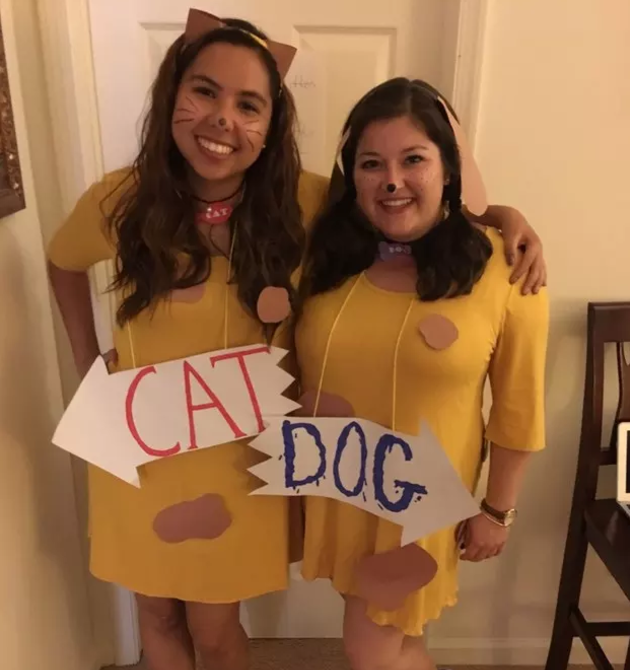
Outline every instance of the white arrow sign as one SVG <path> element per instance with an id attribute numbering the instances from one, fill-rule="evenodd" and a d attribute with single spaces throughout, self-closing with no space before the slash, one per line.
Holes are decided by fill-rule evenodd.
<path id="1" fill-rule="evenodd" d="M 270 456 L 269 460 L 250 468 L 250 472 L 268 484 L 251 495 L 322 496 L 348 503 L 402 526 L 402 545 L 406 545 L 441 529 L 458 523 L 479 513 L 479 508 L 459 477 L 427 424 L 422 424 L 419 436 L 413 436 L 389 430 L 368 420 L 341 418 L 282 418 L 265 416 L 266 430 L 250 443 L 252 447 Z"/>
<path id="2" fill-rule="evenodd" d="M 260 345 L 255 345 L 214 352 L 117 373 L 109 375 L 102 357 L 96 360 L 61 419 L 52 440 L 54 444 L 130 483 L 139 486 L 137 467 L 151 461 L 217 445 L 258 434 L 264 427 L 262 416 L 284 416 L 300 406 L 282 395 L 294 379 L 277 365 L 286 354 L 286 350 Z"/>

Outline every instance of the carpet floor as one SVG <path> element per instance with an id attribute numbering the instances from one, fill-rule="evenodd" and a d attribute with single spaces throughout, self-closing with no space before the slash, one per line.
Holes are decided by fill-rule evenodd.
<path id="1" fill-rule="evenodd" d="M 284 639 L 262 640 L 252 640 L 252 670 L 350 670 L 344 657 L 341 640 L 325 639 Z M 447 670 L 499 670 L 498 666 L 458 666 Z M 531 666 L 511 666 L 503 670 L 542 670 Z M 140 664 L 134 670 L 149 670 L 146 665 Z M 581 670 L 576 666 L 572 666 L 572 670 Z M 585 670 L 589 666 L 580 666 Z"/>

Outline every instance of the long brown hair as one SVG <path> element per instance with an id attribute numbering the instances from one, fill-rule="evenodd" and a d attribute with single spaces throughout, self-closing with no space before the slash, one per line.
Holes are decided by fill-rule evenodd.
<path id="1" fill-rule="evenodd" d="M 342 150 L 343 175 L 337 168 L 331 181 L 328 207 L 315 221 L 309 241 L 301 289 L 302 299 L 337 288 L 349 278 L 369 268 L 377 255 L 378 245 L 385 237 L 371 225 L 356 203 L 357 190 L 354 181 L 354 169 L 358 144 L 365 129 L 373 122 L 407 116 L 424 129 L 431 140 L 438 146 L 449 181 L 443 191 L 443 202 L 448 205 L 448 216 L 425 235 L 409 245 L 418 270 L 417 293 L 419 299 L 426 302 L 469 294 L 482 275 L 492 252 L 492 246 L 487 237 L 467 220 L 462 210 L 461 165 L 459 152 L 454 133 L 436 90 L 423 81 L 396 78 L 378 86 L 366 94 L 355 106 L 344 125 L 343 133 L 347 138 Z"/>
<path id="2" fill-rule="evenodd" d="M 264 40 L 266 35 L 247 22 L 236 19 L 225 19 L 226 27 L 215 30 L 187 45 L 183 35 L 169 48 L 152 88 L 151 106 L 143 124 L 140 150 L 129 176 L 117 189 L 123 191 L 107 220 L 117 244 L 117 270 L 112 288 L 123 290 L 124 298 L 117 312 L 118 324 L 123 325 L 175 289 L 189 288 L 206 280 L 212 270 L 209 251 L 195 225 L 195 206 L 186 176 L 186 163 L 171 135 L 171 119 L 178 89 L 185 72 L 207 45 L 221 42 L 249 48 L 259 54 L 269 74 L 271 91 L 274 97 L 272 117 L 265 148 L 258 159 L 247 171 L 243 198 L 235 209 L 230 226 L 238 228 L 234 246 L 232 282 L 237 282 L 239 298 L 252 315 L 256 317 L 256 304 L 260 293 L 267 285 L 287 288 L 293 302 L 295 297 L 290 278 L 302 259 L 304 235 L 298 197 L 298 185 L 301 167 L 294 131 L 296 112 L 292 95 L 282 83 L 275 61 L 267 49 L 256 41 L 248 32 Z"/>

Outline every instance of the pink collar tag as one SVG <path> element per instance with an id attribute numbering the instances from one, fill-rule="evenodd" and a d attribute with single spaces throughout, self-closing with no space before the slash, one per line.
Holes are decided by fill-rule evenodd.
<path id="1" fill-rule="evenodd" d="M 222 224 L 229 221 L 234 209 L 231 205 L 220 203 L 208 205 L 205 210 L 197 213 L 196 218 L 196 223 L 200 225 L 215 225 Z"/>

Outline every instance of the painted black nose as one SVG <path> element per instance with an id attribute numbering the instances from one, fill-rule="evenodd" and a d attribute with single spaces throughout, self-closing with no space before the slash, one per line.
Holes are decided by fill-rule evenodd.
<path id="1" fill-rule="evenodd" d="M 389 193 L 395 193 L 395 192 L 397 189 L 396 185 L 392 183 L 389 183 L 386 188 Z"/>

